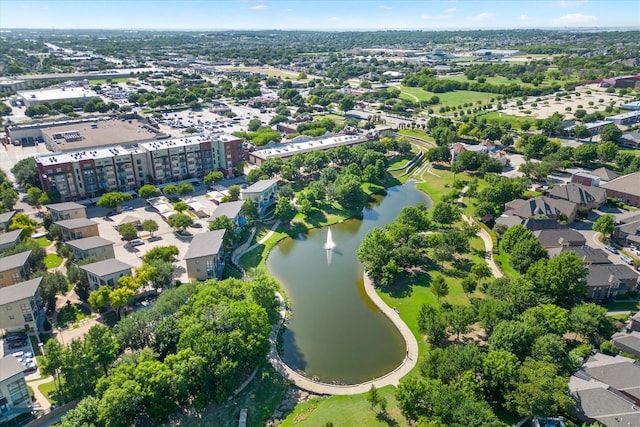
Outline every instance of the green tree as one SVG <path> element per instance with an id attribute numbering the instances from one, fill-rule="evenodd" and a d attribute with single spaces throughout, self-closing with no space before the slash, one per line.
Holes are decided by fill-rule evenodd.
<path id="1" fill-rule="evenodd" d="M 178 194 L 182 195 L 180 196 L 185 196 L 193 193 L 194 191 L 194 187 L 191 183 L 185 182 L 181 182 L 183 183 L 180 183 L 176 186 Z"/>
<path id="2" fill-rule="evenodd" d="M 134 225 L 133 225 L 129 223 L 126 223 L 119 226 L 118 229 L 119 234 L 124 238 L 124 240 L 130 241 L 136 238 L 138 234 L 137 230 Z"/>
<path id="3" fill-rule="evenodd" d="M 19 197 L 18 193 L 13 187 L 9 181 L 5 181 L 0 184 L 0 201 L 3 213 L 7 211 L 12 210 Z"/>
<path id="4" fill-rule="evenodd" d="M 612 326 L 606 315 L 607 309 L 595 304 L 590 303 L 588 304 L 581 304 L 572 308 L 569 314 L 569 320 L 570 330 L 586 339 L 590 340 L 600 336 L 605 336 L 611 333 Z"/>
<path id="5" fill-rule="evenodd" d="M 66 277 L 59 271 L 53 272 L 44 272 L 42 275 L 42 281 L 39 289 L 42 300 L 47 302 L 51 306 L 55 306 L 55 299 L 57 294 L 67 292 L 68 288 L 68 282 Z"/>
<path id="6" fill-rule="evenodd" d="M 228 250 L 234 245 L 236 236 L 236 226 L 234 222 L 226 216 L 222 215 L 213 219 L 213 220 L 209 222 L 209 230 L 215 230 L 224 229 L 225 231 L 223 239 L 223 246 Z"/>
<path id="7" fill-rule="evenodd" d="M 39 223 L 29 217 L 27 214 L 21 212 L 16 214 L 15 214 L 9 227 L 9 230 L 22 230 L 21 235 L 21 239 L 23 240 L 32 235 L 39 227 Z"/>
<path id="8" fill-rule="evenodd" d="M 371 387 L 367 393 L 367 397 L 366 395 L 367 400 L 370 404 L 370 406 L 371 410 L 375 410 L 373 409 L 380 403 L 380 399 L 381 397 L 379 392 L 377 388 L 372 383 Z"/>
<path id="9" fill-rule="evenodd" d="M 163 188 L 163 193 L 170 199 L 175 197 L 178 193 L 178 189 L 176 185 L 170 184 Z"/>
<path id="10" fill-rule="evenodd" d="M 419 311 L 417 320 L 419 331 L 423 334 L 427 336 L 427 341 L 434 346 L 439 346 L 446 337 L 447 322 L 439 308 L 426 304 L 422 304 L 420 311 Z"/>
<path id="11" fill-rule="evenodd" d="M 618 146 L 616 143 L 609 141 L 603 141 L 597 145 L 597 151 L 599 160 L 603 162 L 607 162 L 611 161 L 616 158 L 618 151 Z"/>
<path id="12" fill-rule="evenodd" d="M 515 245 L 520 241 L 525 239 L 534 238 L 533 233 L 524 226 L 519 224 L 508 228 L 508 229 L 503 235 L 500 241 L 500 249 L 507 253 L 511 253 Z"/>
<path id="13" fill-rule="evenodd" d="M 143 257 L 143 262 L 150 263 L 155 260 L 160 260 L 166 262 L 175 262 L 180 250 L 175 246 L 171 245 L 169 246 L 165 246 L 157 247 L 153 248 L 146 253 Z"/>
<path id="14" fill-rule="evenodd" d="M 223 173 L 219 171 L 213 171 L 211 172 L 210 172 L 205 176 L 203 180 L 206 185 L 213 185 L 217 182 L 222 181 L 224 177 Z"/>
<path id="15" fill-rule="evenodd" d="M 103 194 L 97 201 L 97 206 L 102 207 L 108 209 L 113 209 L 132 198 L 131 194 L 120 192 L 112 192 Z"/>
<path id="16" fill-rule="evenodd" d="M 477 287 L 478 283 L 478 277 L 474 274 L 472 273 L 467 276 L 462 280 L 461 285 L 463 289 L 463 290 L 467 296 L 475 291 Z"/>
<path id="17" fill-rule="evenodd" d="M 40 188 L 36 187 L 32 187 L 27 190 L 27 198 L 29 203 L 38 209 L 39 209 L 42 204 L 46 204 L 48 202 L 48 198 L 46 194 Z"/>
<path id="18" fill-rule="evenodd" d="M 119 353 L 119 346 L 117 340 L 109 328 L 101 325 L 97 325 L 90 328 L 84 338 L 84 344 L 87 351 L 91 356 L 92 361 L 97 364 L 100 370 L 107 376 L 109 368 L 116 359 Z"/>
<path id="19" fill-rule="evenodd" d="M 228 188 L 229 195 L 232 201 L 236 201 L 239 200 L 240 196 L 241 189 L 240 188 L 238 185 L 233 185 Z"/>
<path id="20" fill-rule="evenodd" d="M 442 275 L 436 275 L 432 280 L 430 288 L 432 292 L 436 297 L 439 304 L 440 302 L 440 298 L 445 297 L 449 294 L 449 288 L 447 283 Z"/>
<path id="21" fill-rule="evenodd" d="M 258 130 L 262 125 L 262 122 L 258 119 L 251 119 L 249 122 L 248 127 L 249 128 L 247 128 L 249 132 L 254 132 Z"/>
<path id="22" fill-rule="evenodd" d="M 150 233 L 152 237 L 154 232 L 158 231 L 159 227 L 158 223 L 154 220 L 152 219 L 148 219 L 143 221 L 142 225 L 142 229 Z"/>
<path id="23" fill-rule="evenodd" d="M 181 200 L 174 203 L 173 204 L 174 209 L 179 212 L 183 212 L 189 209 L 189 207 L 186 202 L 185 202 Z"/>
<path id="24" fill-rule="evenodd" d="M 597 219 L 593 224 L 592 228 L 595 231 L 602 233 L 605 239 L 609 239 L 615 230 L 615 217 L 610 214 L 604 214 Z"/>
<path id="25" fill-rule="evenodd" d="M 147 185 L 143 185 L 138 191 L 138 194 L 140 198 L 147 199 L 159 196 L 161 193 L 159 189 L 153 185 L 149 184 L 145 184 Z"/>
<path id="26" fill-rule="evenodd" d="M 175 229 L 182 231 L 193 224 L 193 220 L 191 216 L 181 213 L 175 213 L 177 214 L 170 215 L 167 220 L 168 224 Z"/>
<path id="27" fill-rule="evenodd" d="M 251 198 L 247 198 L 244 202 L 241 209 L 243 215 L 248 221 L 252 221 L 258 218 L 259 215 L 256 203 Z"/>
<path id="28" fill-rule="evenodd" d="M 96 290 L 90 293 L 88 299 L 89 303 L 93 309 L 100 312 L 104 310 L 110 303 L 109 297 L 112 290 L 108 285 L 102 285 Z"/>
<path id="29" fill-rule="evenodd" d="M 389 263 L 394 245 L 393 241 L 383 228 L 374 228 L 367 233 L 357 251 L 358 258 L 363 265 L 365 270 L 370 274 L 375 284 L 380 284 L 383 277 L 383 268 Z"/>
<path id="30" fill-rule="evenodd" d="M 582 144 L 574 149 L 574 161 L 585 164 L 595 160 L 598 156 L 597 149 L 596 145 L 592 144 Z"/>
<path id="31" fill-rule="evenodd" d="M 432 219 L 436 222 L 442 225 L 450 225 L 460 219 L 461 215 L 460 209 L 456 206 L 451 203 L 445 202 L 439 202 L 434 205 L 432 212 Z"/>
<path id="32" fill-rule="evenodd" d="M 600 140 L 604 142 L 611 142 L 616 143 L 622 135 L 622 131 L 618 128 L 616 124 L 612 123 L 609 123 L 602 128 L 599 133 Z"/>
<path id="33" fill-rule="evenodd" d="M 26 187 L 28 184 L 34 187 L 41 188 L 40 178 L 34 157 L 29 157 L 18 161 L 12 168 L 11 172 L 14 176 L 18 184 Z"/>
<path id="34" fill-rule="evenodd" d="M 474 264 L 471 268 L 471 273 L 477 277 L 475 278 L 484 279 L 488 278 L 492 276 L 492 272 L 488 265 L 484 262 L 477 262 L 479 263 L 474 263 Z"/>
<path id="35" fill-rule="evenodd" d="M 541 304 L 534 307 L 529 308 L 519 316 L 521 320 L 533 328 L 540 328 L 553 334 L 562 335 L 568 331 L 569 327 L 569 310 L 560 307 L 553 304 Z"/>
<path id="36" fill-rule="evenodd" d="M 285 197 L 278 195 L 277 198 L 274 214 L 275 217 L 282 221 L 286 223 L 290 222 L 297 213 L 295 206 Z"/>
<path id="37" fill-rule="evenodd" d="M 520 363 L 517 357 L 512 353 L 506 350 L 496 350 L 488 352 L 482 360 L 482 367 L 483 383 L 486 397 L 491 401 L 499 403 L 504 402 L 505 396 L 512 390 L 516 382 Z"/>
<path id="38" fill-rule="evenodd" d="M 460 335 L 468 333 L 472 324 L 476 322 L 476 317 L 474 309 L 468 306 L 453 306 L 452 310 L 447 313 L 447 317 L 449 324 L 450 331 L 452 334 L 456 334 L 458 340 L 460 340 Z"/>
<path id="39" fill-rule="evenodd" d="M 548 256 L 547 251 L 543 248 L 538 240 L 534 238 L 527 238 L 516 243 L 510 254 L 509 261 L 516 271 L 523 274 L 529 269 L 529 267 L 538 261 Z"/>
<path id="40" fill-rule="evenodd" d="M 527 279 L 531 281 L 539 295 L 550 302 L 561 306 L 570 307 L 584 298 L 587 287 L 586 280 L 588 271 L 584 264 L 583 260 L 577 256 L 575 252 L 568 251 L 560 254 L 549 259 L 541 259 L 530 267 L 526 273 Z"/>
<path id="41" fill-rule="evenodd" d="M 346 209 L 359 212 L 364 208 L 366 200 L 366 195 L 364 191 L 361 187 L 361 182 L 359 177 L 349 174 L 340 174 L 336 179 L 333 185 L 333 197 L 340 205 Z"/>
<path id="42" fill-rule="evenodd" d="M 147 268 L 147 272 L 150 280 L 154 288 L 169 288 L 173 283 L 173 278 L 176 270 L 176 266 L 174 263 L 156 259 L 150 261 L 142 266 Z"/>

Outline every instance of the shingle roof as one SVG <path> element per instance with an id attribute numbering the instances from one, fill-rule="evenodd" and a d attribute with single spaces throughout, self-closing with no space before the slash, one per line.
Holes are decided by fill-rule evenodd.
<path id="1" fill-rule="evenodd" d="M 569 228 L 564 229 L 546 230 L 538 230 L 533 232 L 534 236 L 540 242 L 543 247 L 548 248 L 563 246 L 581 246 L 586 243 L 586 239 L 578 232 Z"/>
<path id="2" fill-rule="evenodd" d="M 602 188 L 585 186 L 581 184 L 571 183 L 568 184 L 554 187 L 549 193 L 550 196 L 580 204 L 586 205 L 594 202 L 599 203 L 603 203 L 606 199 L 606 192 Z"/>
<path id="3" fill-rule="evenodd" d="M 522 199 L 517 199 L 507 203 L 505 205 L 506 210 L 523 218 L 528 218 L 535 215 L 558 216 L 562 213 L 569 215 L 576 209 L 576 204 L 565 200 L 549 198 L 544 196 L 541 196 L 526 200 Z"/>
<path id="4" fill-rule="evenodd" d="M 640 172 L 636 172 L 634 173 L 622 176 L 600 185 L 601 188 L 609 189 L 623 193 L 640 196 Z"/>
<path id="5" fill-rule="evenodd" d="M 264 191 L 270 187 L 275 184 L 277 184 L 277 180 L 273 179 L 268 179 L 270 180 L 261 180 L 242 190 L 242 193 L 259 193 Z"/>
<path id="6" fill-rule="evenodd" d="M 7 256 L 0 259 L 0 271 L 6 271 L 14 268 L 23 266 L 27 261 L 32 252 L 33 251 L 30 250 L 16 254 Z"/>
<path id="7" fill-rule="evenodd" d="M 87 250 L 100 247 L 114 244 L 113 242 L 107 239 L 97 236 L 93 236 L 91 237 L 83 238 L 70 241 L 66 242 L 67 245 L 72 246 L 81 250 Z"/>
<path id="8" fill-rule="evenodd" d="M 220 229 L 200 234 L 194 236 L 184 257 L 185 260 L 194 258 L 198 258 L 208 256 L 213 256 L 219 253 L 221 248 L 225 231 L 224 229 Z"/>
<path id="9" fill-rule="evenodd" d="M 11 231 L 4 233 L 0 233 L 0 245 L 4 245 L 6 244 L 15 242 L 19 238 L 22 231 L 22 229 L 18 229 L 16 230 Z"/>
<path id="10" fill-rule="evenodd" d="M 127 270 L 131 270 L 132 266 L 116 259 L 109 259 L 81 266 L 80 267 L 81 269 L 97 276 L 104 276 L 110 274 Z"/>
<path id="11" fill-rule="evenodd" d="M 37 292 L 43 277 L 36 278 L 12 285 L 0 288 L 0 304 L 7 304 L 34 296 Z"/>
<path id="12" fill-rule="evenodd" d="M 573 246 L 552 248 L 548 249 L 549 256 L 556 256 L 564 252 L 571 251 L 576 253 L 576 255 L 586 263 L 596 263 L 594 264 L 610 263 L 608 255 L 604 250 L 600 249 L 592 248 L 586 245 L 581 246 Z"/>
<path id="13" fill-rule="evenodd" d="M 591 174 L 598 176 L 602 181 L 610 181 L 620 176 L 615 172 L 605 167 L 602 167 L 591 171 Z"/>
<path id="14" fill-rule="evenodd" d="M 620 264 L 598 264 L 590 266 L 587 278 L 587 284 L 590 286 L 600 286 L 613 283 L 611 279 L 626 280 L 638 279 L 639 275 L 626 265 Z"/>
<path id="15" fill-rule="evenodd" d="M 4 381 L 22 372 L 26 371 L 26 366 L 18 361 L 13 355 L 5 355 L 0 361 L 0 382 Z"/>
<path id="16" fill-rule="evenodd" d="M 637 355 L 640 355 L 640 332 L 634 331 L 630 333 L 622 332 L 614 334 L 612 337 L 612 341 L 617 344 L 621 344 L 627 347 L 632 350 L 634 350 Z"/>
<path id="17" fill-rule="evenodd" d="M 74 218 L 76 219 L 71 219 L 55 222 L 55 224 L 68 229 L 74 229 L 93 225 L 97 225 L 98 223 L 86 218 Z"/>
<path id="18" fill-rule="evenodd" d="M 235 201 L 233 202 L 221 203 L 213 212 L 210 217 L 209 221 L 222 216 L 226 216 L 231 219 L 234 219 L 241 211 L 244 201 Z"/>
<path id="19" fill-rule="evenodd" d="M 564 229 L 568 228 L 567 226 L 559 223 L 556 219 L 540 218 L 527 218 L 523 224 L 526 228 L 533 232 L 539 230 L 551 230 Z"/>
<path id="20" fill-rule="evenodd" d="M 61 211 L 65 211 L 75 209 L 86 209 L 86 206 L 73 202 L 61 202 L 63 203 L 58 203 L 46 205 L 44 206 L 48 209 L 54 210 L 59 212 Z"/>
<path id="21" fill-rule="evenodd" d="M 3 213 L 0 214 L 0 223 L 5 223 L 11 220 L 11 219 L 16 213 L 16 211 L 14 210 L 12 211 L 11 211 Z"/>
<path id="22" fill-rule="evenodd" d="M 599 354 L 595 361 L 591 358 L 582 366 L 581 370 L 589 376 L 609 385 L 617 390 L 622 391 L 640 399 L 640 365 L 636 363 L 632 359 L 620 356 L 604 358 Z"/>

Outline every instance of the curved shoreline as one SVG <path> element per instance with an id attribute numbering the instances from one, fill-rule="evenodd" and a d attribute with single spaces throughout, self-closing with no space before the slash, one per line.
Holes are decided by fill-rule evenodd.
<path id="1" fill-rule="evenodd" d="M 365 272 L 363 276 L 365 291 L 370 300 L 381 310 L 400 332 L 406 344 L 407 352 L 405 357 L 400 365 L 392 371 L 373 380 L 357 384 L 347 385 L 337 385 L 315 381 L 293 370 L 281 359 L 277 351 L 277 338 L 286 316 L 287 309 L 282 295 L 276 292 L 280 305 L 278 322 L 274 327 L 269 337 L 271 346 L 268 356 L 269 361 L 279 374 L 291 381 L 300 388 L 317 394 L 328 395 L 349 395 L 367 393 L 373 384 L 377 388 L 392 385 L 397 386 L 400 380 L 416 366 L 418 354 L 418 343 L 413 334 L 396 311 L 386 305 L 376 292 L 373 282 Z"/>

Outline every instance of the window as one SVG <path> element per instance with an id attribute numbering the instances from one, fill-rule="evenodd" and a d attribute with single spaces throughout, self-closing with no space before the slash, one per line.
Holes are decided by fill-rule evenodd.
<path id="1" fill-rule="evenodd" d="M 11 307 L 10 305 L 6 307 L 6 310 L 11 311 L 12 309 L 12 305 Z"/>
<path id="2" fill-rule="evenodd" d="M 30 313 L 26 314 L 23 314 L 24 321 L 27 323 L 35 321 L 34 320 L 33 315 Z"/>
<path id="3" fill-rule="evenodd" d="M 29 400 L 29 392 L 25 380 L 22 378 L 8 385 L 7 388 L 9 392 L 11 400 L 15 406 L 16 405 Z"/>
<path id="4" fill-rule="evenodd" d="M 200 262 L 200 260 L 195 260 L 194 262 L 195 264 L 199 264 Z"/>
<path id="5" fill-rule="evenodd" d="M 136 162 L 138 165 L 141 165 L 141 159 L 137 159 Z"/>

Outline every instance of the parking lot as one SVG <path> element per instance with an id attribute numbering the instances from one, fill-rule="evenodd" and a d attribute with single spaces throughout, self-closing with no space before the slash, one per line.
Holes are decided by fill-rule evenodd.
<path id="1" fill-rule="evenodd" d="M 27 367 L 26 375 L 28 380 L 40 378 L 40 374 L 38 370 L 35 358 L 36 353 L 33 348 L 30 340 L 28 336 L 24 334 L 15 334 L 11 333 L 4 339 L 0 340 L 0 350 L 2 353 L 0 357 L 3 357 L 7 355 L 13 355 L 22 363 Z"/>

